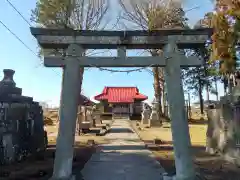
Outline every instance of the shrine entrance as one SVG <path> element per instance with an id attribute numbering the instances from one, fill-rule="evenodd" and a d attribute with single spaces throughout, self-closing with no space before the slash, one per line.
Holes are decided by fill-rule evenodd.
<path id="1" fill-rule="evenodd" d="M 212 32 L 212 29 L 178 30 L 161 30 L 149 32 L 150 31 L 77 31 L 66 29 L 51 29 L 31 28 L 31 32 L 36 38 L 43 49 L 66 49 L 66 56 L 56 56 L 44 57 L 44 65 L 47 67 L 64 67 L 64 71 L 62 95 L 62 99 L 59 130 L 57 141 L 56 153 L 54 165 L 53 179 L 70 179 L 72 174 L 73 145 L 74 141 L 74 134 L 76 122 L 78 98 L 80 90 L 79 82 L 80 78 L 79 67 L 86 67 L 165 67 L 165 78 L 167 86 L 168 101 L 170 108 L 170 115 L 175 158 L 176 174 L 176 179 L 187 180 L 194 179 L 195 175 L 194 166 L 191 154 L 191 145 L 187 119 L 184 106 L 185 104 L 181 76 L 181 67 L 190 67 L 201 66 L 202 62 L 196 57 L 186 57 L 185 54 L 179 52 L 178 49 L 191 49 L 200 47 L 204 47 L 205 44 Z M 163 49 L 163 56 L 147 57 L 126 57 L 126 49 Z M 86 57 L 84 52 L 88 49 L 117 49 L 118 53 L 118 57 Z"/>
<path id="2" fill-rule="evenodd" d="M 115 104 L 117 105 L 113 105 L 113 111 L 112 109 L 113 113 L 118 114 L 130 114 L 130 104 Z"/>

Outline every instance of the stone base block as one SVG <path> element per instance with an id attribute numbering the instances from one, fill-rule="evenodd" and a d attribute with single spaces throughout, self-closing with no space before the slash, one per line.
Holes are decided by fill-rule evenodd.
<path id="1" fill-rule="evenodd" d="M 76 180 L 76 178 L 73 174 L 71 177 L 65 178 L 59 178 L 53 177 L 48 180 Z"/>
<path id="2" fill-rule="evenodd" d="M 177 178 L 177 176 L 176 175 L 172 176 L 165 174 L 163 174 L 163 180 L 202 180 L 202 178 L 197 176 L 196 176 L 192 178 L 183 178 L 185 179 L 181 178 Z"/>
<path id="3" fill-rule="evenodd" d="M 176 176 L 171 176 L 166 173 L 164 173 L 163 176 L 163 180 L 176 180 Z"/>

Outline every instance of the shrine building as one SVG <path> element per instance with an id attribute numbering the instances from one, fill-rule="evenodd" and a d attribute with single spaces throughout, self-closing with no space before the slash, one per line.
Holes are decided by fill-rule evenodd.
<path id="1" fill-rule="evenodd" d="M 79 105 L 84 106 L 92 106 L 96 104 L 87 97 L 82 94 L 80 94 L 79 99 Z"/>
<path id="2" fill-rule="evenodd" d="M 138 88 L 136 87 L 105 87 L 102 92 L 102 93 L 94 97 L 95 100 L 99 101 L 102 105 L 102 113 L 105 114 L 110 114 L 112 115 L 116 114 L 121 115 L 126 115 L 130 117 L 133 116 L 137 116 L 141 115 L 142 107 L 142 101 L 146 100 L 149 98 L 147 96 L 140 93 Z"/>

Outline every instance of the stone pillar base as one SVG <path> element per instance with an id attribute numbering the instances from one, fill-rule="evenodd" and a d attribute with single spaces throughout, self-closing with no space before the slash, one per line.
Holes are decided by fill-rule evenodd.
<path id="1" fill-rule="evenodd" d="M 60 178 L 52 177 L 48 180 L 76 180 L 76 179 L 75 175 L 73 175 L 67 178 Z"/>
<path id="2" fill-rule="evenodd" d="M 197 174 L 195 177 L 191 178 L 177 178 L 177 176 L 175 175 L 172 176 L 167 174 L 168 173 L 163 173 L 163 180 L 199 180 L 202 178 L 197 177 Z"/>
<path id="3" fill-rule="evenodd" d="M 163 176 L 163 180 L 176 180 L 176 176 L 171 176 L 166 173 L 164 173 Z"/>

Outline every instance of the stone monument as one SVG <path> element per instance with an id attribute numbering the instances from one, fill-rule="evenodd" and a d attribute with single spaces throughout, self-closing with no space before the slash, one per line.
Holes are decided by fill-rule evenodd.
<path id="1" fill-rule="evenodd" d="M 47 142 L 46 133 L 44 132 L 43 113 L 41 106 L 36 102 L 34 102 L 32 97 L 23 96 L 21 88 L 16 87 L 16 83 L 14 82 L 13 77 L 15 71 L 10 69 L 3 69 L 4 74 L 3 81 L 0 81 L 0 144 L 1 148 L 0 153 L 0 164 L 8 164 L 13 162 L 18 161 L 29 155 L 38 153 L 45 150 Z"/>

